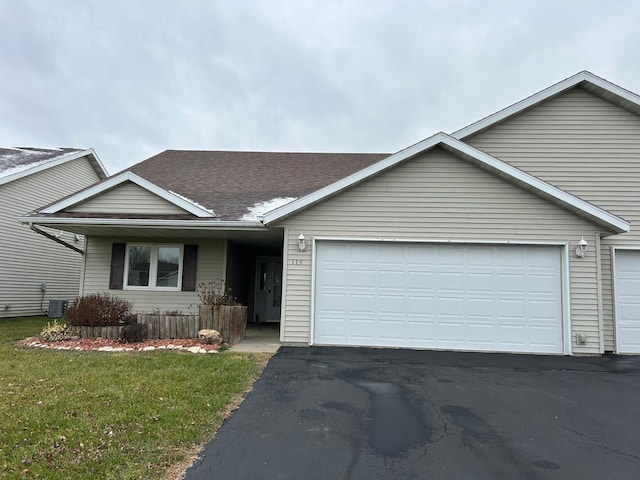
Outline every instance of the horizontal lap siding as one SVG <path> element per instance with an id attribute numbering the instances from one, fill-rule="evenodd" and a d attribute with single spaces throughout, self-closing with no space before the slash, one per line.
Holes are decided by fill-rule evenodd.
<path id="1" fill-rule="evenodd" d="M 173 240 L 155 239 L 151 240 L 96 237 L 89 237 L 88 242 L 84 275 L 83 294 L 107 292 L 130 301 L 135 312 L 142 312 L 149 313 L 157 309 L 161 311 L 170 310 L 178 310 L 184 313 L 197 313 L 197 306 L 199 302 L 198 292 L 138 290 L 109 290 L 109 275 L 112 244 L 122 242 L 177 243 Z M 197 284 L 204 283 L 218 279 L 222 279 L 224 274 L 224 240 L 216 240 L 204 241 L 185 241 L 186 244 L 198 244 Z"/>
<path id="2" fill-rule="evenodd" d="M 640 246 L 640 120 L 638 116 L 596 97 L 582 89 L 576 88 L 499 125 L 466 139 L 468 143 L 623 218 L 631 223 L 630 233 L 605 237 L 601 245 L 602 271 L 602 302 L 605 351 L 614 350 L 615 344 L 611 259 L 610 250 L 612 246 Z"/>
<path id="3" fill-rule="evenodd" d="M 184 214 L 188 212 L 129 181 L 121 186 L 102 194 L 83 203 L 71 207 L 65 210 L 69 212 L 88 213 L 134 213 L 157 214 Z"/>
<path id="4" fill-rule="evenodd" d="M 284 310 L 285 324 L 284 340 L 291 342 L 308 342 L 310 334 L 311 296 L 311 237 L 368 238 L 406 240 L 456 241 L 504 241 L 576 243 L 583 234 L 590 244 L 595 244 L 595 226 L 437 148 L 420 158 L 414 159 L 284 221 L 282 225 L 287 227 L 287 283 Z M 579 305 L 572 299 L 574 330 L 587 333 L 590 341 L 586 346 L 573 346 L 575 353 L 599 352 L 598 321 L 596 310 L 595 255 L 590 251 L 584 259 L 571 258 L 571 295 L 580 300 Z M 300 231 L 304 232 L 309 248 L 304 252 L 299 252 L 297 242 Z M 592 307 L 584 310 L 579 307 L 584 304 Z"/>
<path id="5" fill-rule="evenodd" d="M 0 317 L 41 315 L 51 299 L 72 299 L 78 294 L 80 277 L 81 255 L 30 230 L 28 226 L 20 225 L 16 218 L 83 188 L 99 180 L 98 176 L 87 159 L 83 157 L 21 178 L 0 186 L 0 263 L 2 267 L 0 274 Z M 75 241 L 73 234 L 63 233 L 60 239 L 82 248 L 82 243 Z M 40 288 L 41 283 L 46 283 L 48 287 L 43 298 Z"/>

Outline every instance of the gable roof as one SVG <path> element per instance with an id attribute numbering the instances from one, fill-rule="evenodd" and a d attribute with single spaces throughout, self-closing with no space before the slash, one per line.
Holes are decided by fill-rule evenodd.
<path id="1" fill-rule="evenodd" d="M 215 217 L 215 213 L 211 210 L 177 193 L 165 190 L 129 171 L 125 171 L 106 180 L 65 198 L 42 209 L 40 212 L 46 214 L 57 213 L 68 208 L 113 189 L 127 182 L 133 183 L 167 201 L 200 218 Z"/>
<path id="2" fill-rule="evenodd" d="M 31 217 L 43 214 L 52 217 L 90 217 L 85 215 L 65 213 L 63 210 L 97 196 L 127 181 L 131 181 L 200 218 L 224 222 L 257 221 L 257 216 L 266 210 L 306 195 L 387 157 L 389 154 L 367 153 L 298 153 L 262 152 L 195 151 L 167 150 L 127 169 L 111 178 L 49 205 L 33 213 Z M 120 219 L 124 216 L 115 214 L 97 214 L 93 217 Z M 155 220 L 172 220 L 172 216 L 148 215 Z M 128 217 L 144 218 L 148 216 L 133 215 Z"/>
<path id="3" fill-rule="evenodd" d="M 272 224 L 339 193 L 421 154 L 436 147 L 440 147 L 516 185 L 595 223 L 620 233 L 629 231 L 630 227 L 628 222 L 610 213 L 535 177 L 444 133 L 439 133 L 416 144 L 313 193 L 265 214 L 264 219 L 265 225 Z"/>
<path id="4" fill-rule="evenodd" d="M 11 182 L 18 179 L 68 162 L 82 157 L 87 156 L 91 164 L 100 178 L 104 179 L 108 177 L 108 173 L 93 149 L 57 148 L 59 149 L 46 149 L 30 147 L 17 147 L 13 148 L 3 147 L 0 150 L 0 185 Z"/>
<path id="5" fill-rule="evenodd" d="M 63 221 L 82 218 L 96 220 L 103 219 L 117 223 L 126 219 L 140 222 L 146 219 L 151 222 L 194 221 L 189 215 L 179 219 L 166 215 L 76 214 L 61 211 L 74 203 L 81 202 L 112 188 L 120 181 L 135 179 L 148 182 L 145 188 L 174 203 L 181 199 L 187 211 L 207 222 L 215 221 L 217 226 L 242 226 L 249 223 L 262 225 L 256 221 L 262 217 L 266 226 L 334 195 L 415 156 L 438 146 L 532 193 L 614 232 L 628 232 L 630 227 L 628 222 L 598 207 L 466 144 L 462 140 L 573 88 L 582 88 L 625 109 L 640 115 L 640 97 L 589 72 L 583 71 L 450 135 L 439 133 L 393 155 L 383 154 L 305 153 L 202 151 L 168 150 L 131 167 L 116 177 L 116 181 L 105 186 L 96 185 L 31 214 L 34 219 L 40 214 Z"/>
<path id="6" fill-rule="evenodd" d="M 127 169 L 166 190 L 176 192 L 215 211 L 220 220 L 241 220 L 255 209 L 277 199 L 302 197 L 374 163 L 390 155 L 388 154 L 247 152 L 167 150 Z"/>
<path id="7" fill-rule="evenodd" d="M 462 140 L 466 138 L 489 128 L 539 104 L 563 93 L 573 88 L 580 87 L 597 96 L 631 112 L 640 115 L 640 96 L 591 73 L 587 71 L 582 71 L 493 114 L 486 117 L 451 134 L 454 138 Z"/>

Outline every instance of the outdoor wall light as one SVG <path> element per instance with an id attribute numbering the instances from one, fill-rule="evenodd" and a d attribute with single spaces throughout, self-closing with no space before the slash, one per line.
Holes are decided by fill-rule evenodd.
<path id="1" fill-rule="evenodd" d="M 576 257 L 583 258 L 587 249 L 588 244 L 586 240 L 582 237 L 575 251 L 575 253 Z"/>
<path id="2" fill-rule="evenodd" d="M 300 251 L 302 252 L 305 250 L 306 246 L 305 238 L 301 230 L 299 237 L 298 235 L 298 246 Z"/>

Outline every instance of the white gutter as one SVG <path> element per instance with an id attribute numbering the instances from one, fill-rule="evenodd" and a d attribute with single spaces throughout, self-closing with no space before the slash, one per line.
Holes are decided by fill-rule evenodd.
<path id="1" fill-rule="evenodd" d="M 46 237 L 82 255 L 84 255 L 84 251 L 81 249 L 62 240 L 53 235 L 38 228 L 33 225 L 34 224 L 29 223 L 30 229 L 37 233 Z"/>
<path id="2" fill-rule="evenodd" d="M 150 219 L 123 219 L 101 218 L 67 218 L 45 217 L 34 217 L 25 216 L 17 218 L 21 224 L 58 225 L 76 225 L 99 226 L 156 227 L 188 229 L 193 228 L 225 229 L 236 230 L 267 230 L 267 227 L 258 221 L 230 221 L 208 220 L 172 220 Z"/>

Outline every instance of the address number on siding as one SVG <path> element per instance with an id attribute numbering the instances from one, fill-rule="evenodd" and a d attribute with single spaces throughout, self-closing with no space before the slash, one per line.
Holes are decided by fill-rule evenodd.
<path id="1" fill-rule="evenodd" d="M 292 265 L 303 265 L 303 260 L 301 259 L 290 259 L 289 264 Z"/>

